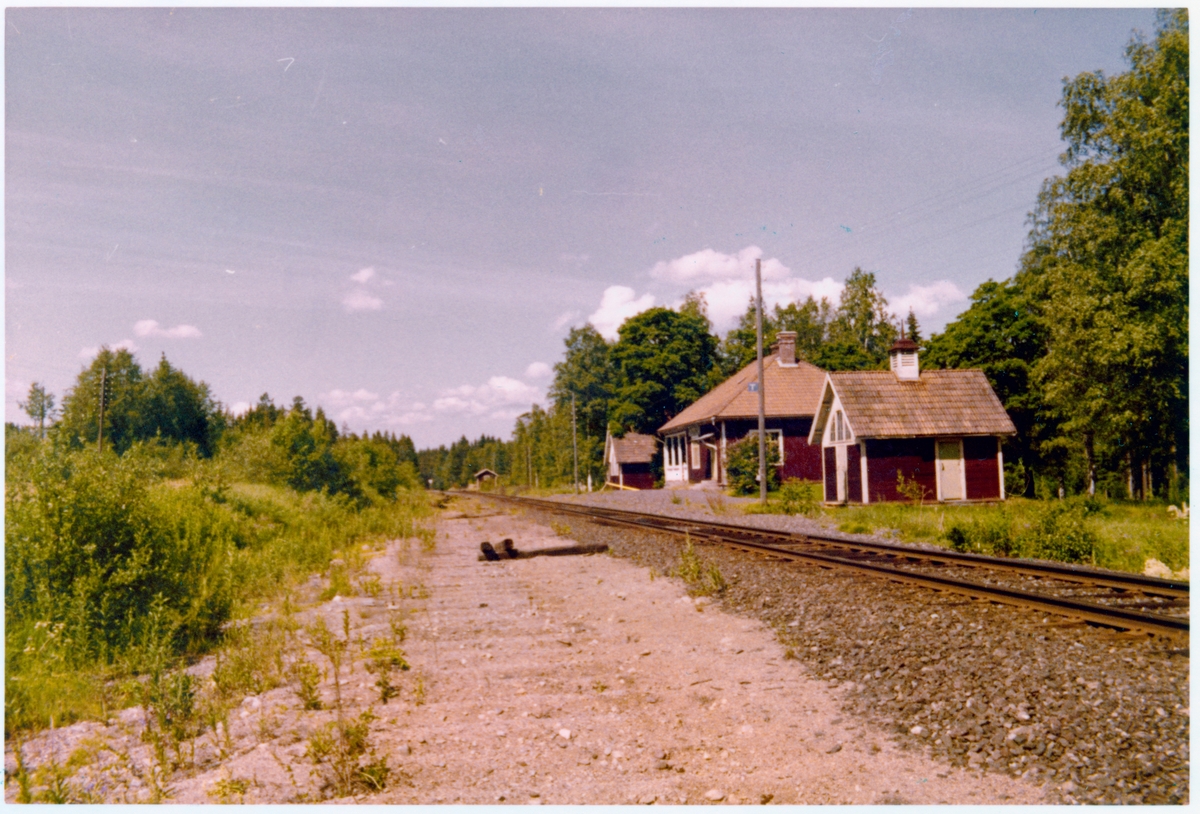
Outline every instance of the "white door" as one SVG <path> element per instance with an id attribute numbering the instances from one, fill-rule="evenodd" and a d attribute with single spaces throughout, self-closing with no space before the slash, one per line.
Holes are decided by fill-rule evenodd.
<path id="1" fill-rule="evenodd" d="M 963 458 L 961 440 L 937 441 L 939 500 L 964 500 L 963 469 Z"/>
<path id="2" fill-rule="evenodd" d="M 668 483 L 684 483 L 688 480 L 686 459 L 685 440 L 683 435 L 668 436 L 664 445 L 664 480 Z"/>

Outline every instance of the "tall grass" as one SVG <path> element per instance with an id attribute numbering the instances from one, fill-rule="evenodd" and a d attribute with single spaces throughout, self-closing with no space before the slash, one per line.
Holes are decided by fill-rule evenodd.
<path id="1" fill-rule="evenodd" d="M 5 546 L 6 732 L 69 723 L 77 718 L 101 716 L 106 706 L 126 701 L 121 681 L 127 677 L 162 672 L 164 660 L 206 652 L 220 643 L 225 622 L 251 614 L 260 602 L 276 597 L 313 572 L 325 570 L 335 558 L 362 558 L 362 546 L 393 538 L 423 535 L 421 520 L 430 513 L 423 493 L 400 491 L 394 499 L 296 492 L 280 486 L 225 483 L 217 461 L 181 463 L 174 455 L 71 451 L 46 443 L 7 460 Z"/>
<path id="2" fill-rule="evenodd" d="M 942 505 L 919 506 L 896 503 L 830 508 L 826 510 L 841 530 L 888 533 L 904 541 L 932 542 L 962 550 L 992 555 L 1034 557 L 1071 562 L 1082 562 L 1113 569 L 1140 572 L 1149 558 L 1157 559 L 1176 571 L 1189 567 L 1189 532 L 1187 522 L 1171 519 L 1163 504 L 1076 497 L 1063 500 L 1030 500 L 1015 497 L 998 504 Z"/>

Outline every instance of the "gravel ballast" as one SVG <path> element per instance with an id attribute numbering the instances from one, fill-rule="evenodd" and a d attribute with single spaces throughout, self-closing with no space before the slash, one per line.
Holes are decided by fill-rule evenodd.
<path id="1" fill-rule="evenodd" d="M 842 688 L 845 712 L 890 729 L 901 744 L 923 749 L 949 764 L 1008 774 L 1044 785 L 1066 802 L 1185 804 L 1189 798 L 1189 656 L 1186 639 L 1116 632 L 1061 618 L 806 565 L 769 562 L 711 545 L 696 545 L 701 559 L 718 568 L 728 586 L 718 600 L 728 609 L 762 619 L 776 629 L 782 643 L 816 676 Z M 588 494 L 564 500 L 791 531 L 829 531 L 804 518 L 740 514 L 730 498 L 713 498 L 720 513 L 714 516 L 706 493 L 688 489 L 678 504 L 668 491 Z M 567 522 L 576 541 L 608 543 L 613 553 L 667 574 L 678 567 L 682 541 L 672 536 L 624 530 L 558 517 L 556 523 Z"/>

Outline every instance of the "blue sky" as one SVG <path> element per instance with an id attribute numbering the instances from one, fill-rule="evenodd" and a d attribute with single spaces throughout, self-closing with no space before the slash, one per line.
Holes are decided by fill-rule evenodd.
<path id="1" fill-rule="evenodd" d="M 756 257 L 763 257 L 767 301 L 837 295 L 855 265 L 873 272 L 898 315 L 913 307 L 928 334 L 955 317 L 979 283 L 1013 274 L 1041 180 L 1058 171 L 1061 79 L 1086 71 L 1120 72 L 1133 29 L 1152 35 L 1151 9 L 765 9 L 11 9 L 6 10 L 5 373 L 7 419 L 24 421 L 16 405 L 36 380 L 60 397 L 101 344 L 130 346 L 146 368 L 162 354 L 237 409 L 267 392 L 280 404 L 299 394 L 351 429 L 406 432 L 422 447 L 486 433 L 508 438 L 516 416 L 541 400 L 569 328 L 590 321 L 611 337 L 623 318 L 651 305 L 675 305 L 690 290 L 704 291 L 719 332 L 746 307 Z"/>

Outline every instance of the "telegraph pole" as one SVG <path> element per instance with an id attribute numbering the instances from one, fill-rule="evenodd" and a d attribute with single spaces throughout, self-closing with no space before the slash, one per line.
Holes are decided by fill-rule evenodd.
<path id="1" fill-rule="evenodd" d="M 756 340 L 757 362 L 758 420 L 758 444 L 760 495 L 761 503 L 765 506 L 767 501 L 766 449 L 765 432 L 765 402 L 762 317 L 763 311 L 761 276 L 761 258 L 756 260 Z"/>
<path id="2" fill-rule="evenodd" d="M 572 430 L 573 458 L 574 490 L 577 496 L 579 492 L 578 459 L 577 441 L 576 418 L 576 401 L 575 394 L 572 392 Z"/>
<path id="3" fill-rule="evenodd" d="M 103 449 L 103 429 L 106 395 L 106 367 L 102 367 L 102 373 L 100 385 L 99 406 L 98 450 L 102 453 Z"/>

